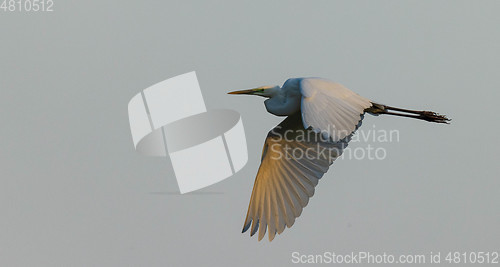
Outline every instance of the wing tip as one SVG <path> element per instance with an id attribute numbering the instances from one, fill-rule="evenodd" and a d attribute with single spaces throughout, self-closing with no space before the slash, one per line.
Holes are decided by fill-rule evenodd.
<path id="1" fill-rule="evenodd" d="M 249 222 L 243 226 L 242 233 L 246 232 L 250 227 L 251 225 L 252 220 L 249 220 L 251 221 L 247 221 Z"/>
<path id="2" fill-rule="evenodd" d="M 259 219 L 255 220 L 251 231 L 250 236 L 253 236 L 257 231 L 259 227 L 259 220 L 257 220 Z"/>

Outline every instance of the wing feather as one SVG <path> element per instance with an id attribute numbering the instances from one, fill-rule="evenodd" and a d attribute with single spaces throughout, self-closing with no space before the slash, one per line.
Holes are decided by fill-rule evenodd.
<path id="1" fill-rule="evenodd" d="M 300 216 L 304 207 L 308 206 L 309 198 L 313 196 L 319 180 L 337 157 L 341 155 L 343 149 L 347 146 L 348 138 L 337 142 L 321 138 L 321 134 L 315 132 L 311 129 L 304 129 L 301 113 L 297 113 L 287 118 L 275 128 L 269 132 L 265 142 L 261 163 L 254 185 L 243 229 L 243 233 L 251 228 L 251 236 L 258 232 L 258 240 L 262 239 L 267 231 L 270 242 L 274 239 L 276 233 L 281 234 L 286 227 L 291 227 L 295 222 L 296 218 Z M 292 138 L 283 138 L 284 131 L 293 131 Z M 300 156 L 295 155 L 293 151 L 301 151 Z M 297 138 L 300 136 L 308 136 L 312 138 Z M 329 153 L 322 154 L 325 150 Z"/>
<path id="2" fill-rule="evenodd" d="M 267 188 L 262 189 L 264 190 L 262 198 L 263 198 L 262 204 L 259 205 L 261 209 L 260 208 L 259 221 L 260 226 L 259 227 L 258 239 L 260 242 L 264 236 L 266 232 L 267 228 L 267 224 L 268 220 L 267 215 L 267 209 L 269 200 L 265 199 L 267 198 Z"/>

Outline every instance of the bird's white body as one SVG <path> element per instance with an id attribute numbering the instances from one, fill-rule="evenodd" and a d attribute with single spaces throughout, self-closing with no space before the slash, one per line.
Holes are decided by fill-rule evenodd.
<path id="1" fill-rule="evenodd" d="M 269 98 L 264 101 L 267 111 L 278 116 L 289 116 L 301 111 L 303 123 L 305 128 L 311 127 L 316 132 L 320 132 L 336 141 L 340 140 L 351 134 L 355 129 L 364 111 L 372 105 L 371 101 L 353 92 L 342 85 L 322 78 L 293 78 L 287 80 L 282 87 L 272 87 L 264 90 Z"/>

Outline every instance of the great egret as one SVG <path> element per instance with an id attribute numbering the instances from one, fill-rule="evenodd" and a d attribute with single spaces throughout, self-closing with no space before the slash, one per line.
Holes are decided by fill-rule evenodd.
<path id="1" fill-rule="evenodd" d="M 351 91 L 340 84 L 321 78 L 290 78 L 281 86 L 264 86 L 253 89 L 230 92 L 227 94 L 243 94 L 261 96 L 267 98 L 264 102 L 267 111 L 275 115 L 288 117 L 268 133 L 264 145 L 260 166 L 254 184 L 242 233 L 251 228 L 250 235 L 253 236 L 259 228 L 258 240 L 262 240 L 268 228 L 270 242 L 274 239 L 276 233 L 281 234 L 286 226 L 291 227 L 314 193 L 314 189 L 320 179 L 336 158 L 340 156 L 353 134 L 360 125 L 365 113 L 376 115 L 385 114 L 419 119 L 439 123 L 448 123 L 449 119 L 445 116 L 429 111 L 419 111 L 397 108 L 375 103 Z"/>

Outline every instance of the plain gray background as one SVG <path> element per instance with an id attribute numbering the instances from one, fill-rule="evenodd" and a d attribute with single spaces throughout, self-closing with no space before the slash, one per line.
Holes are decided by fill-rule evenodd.
<path id="1" fill-rule="evenodd" d="M 500 180 L 497 106 L 500 83 L 500 22 L 498 1 L 249 1 L 245 3 L 230 1 L 191 2 L 187 1 L 83 1 L 55 0 L 54 13 L 0 12 L 0 212 L 0 266 L 228 266 L 291 265 L 291 253 L 358 252 L 409 254 L 456 251 L 500 251 Z M 284 82 L 288 77 L 319 76 L 337 81 L 360 94 L 375 101 L 401 107 L 434 110 L 454 118 L 452 125 L 441 125 L 401 118 L 367 116 L 361 129 L 399 129 L 401 142 L 381 144 L 388 152 L 386 160 L 338 160 L 321 180 L 314 196 L 294 226 L 269 243 L 240 233 L 267 131 L 283 119 L 267 114 L 260 98 L 225 95 L 228 91 Z M 229 179 L 193 194 L 179 195 L 169 159 L 140 156 L 134 151 L 128 123 L 127 105 L 132 96 L 154 83 L 192 70 L 196 70 L 208 108 L 226 108 L 238 110 L 243 118 L 249 149 L 249 161 L 244 169 Z M 367 144 L 355 143 L 351 148 Z"/>

